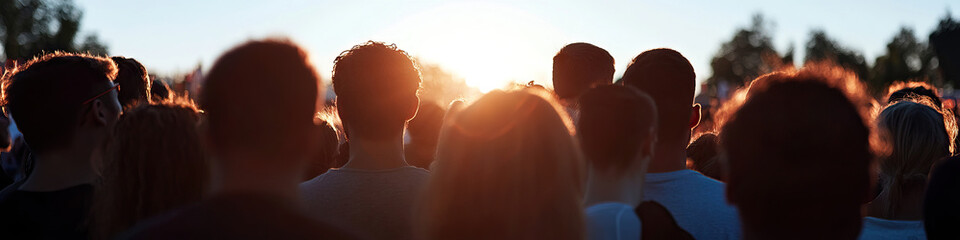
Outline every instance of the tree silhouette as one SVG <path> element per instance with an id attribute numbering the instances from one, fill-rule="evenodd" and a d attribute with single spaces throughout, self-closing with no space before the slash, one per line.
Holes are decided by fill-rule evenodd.
<path id="1" fill-rule="evenodd" d="M 912 29 L 907 27 L 903 27 L 887 45 L 885 55 L 879 56 L 876 60 L 870 73 L 869 84 L 874 93 L 878 93 L 883 90 L 892 83 L 898 81 L 927 81 L 929 71 L 931 67 L 934 54 L 928 47 L 926 43 L 918 41 Z"/>
<path id="2" fill-rule="evenodd" d="M 960 86 L 960 43 L 960 21 L 953 19 L 949 11 L 944 18 L 940 21 L 935 31 L 930 34 L 929 39 L 930 45 L 936 56 L 937 62 L 936 68 L 939 70 L 939 75 L 945 85 L 956 87 Z"/>
<path id="3" fill-rule="evenodd" d="M 105 54 L 107 49 L 94 34 L 86 37 L 84 42 L 78 50 L 75 40 L 79 30 L 82 13 L 74 4 L 72 0 L 0 0 L 0 36 L 4 49 L 4 56 L 9 59 L 25 60 L 44 52 L 88 50 L 94 53 Z"/>
<path id="4" fill-rule="evenodd" d="M 804 63 L 811 62 L 822 62 L 827 61 L 838 65 L 854 72 L 862 80 L 866 80 L 869 75 L 869 68 L 863 54 L 842 46 L 832 39 L 822 30 L 817 29 L 810 32 L 810 38 L 806 44 L 806 53 Z"/>
<path id="5" fill-rule="evenodd" d="M 774 48 L 771 39 L 772 23 L 768 22 L 761 14 L 755 14 L 749 27 L 738 29 L 731 40 L 723 44 L 718 52 L 711 61 L 712 75 L 707 81 L 709 86 L 714 87 L 720 83 L 727 83 L 734 87 L 743 85 L 747 82 L 761 75 L 775 70 L 783 66 L 783 61 L 792 62 L 792 52 L 785 58 L 781 57 Z"/>

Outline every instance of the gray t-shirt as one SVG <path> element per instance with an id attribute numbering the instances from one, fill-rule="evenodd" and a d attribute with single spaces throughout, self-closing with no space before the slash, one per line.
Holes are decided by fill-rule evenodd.
<path id="1" fill-rule="evenodd" d="M 370 239 L 413 239 L 414 215 L 421 193 L 424 189 L 430 176 L 429 170 L 410 166 L 397 168 L 381 170 L 368 170 L 341 168 L 334 169 L 300 184 L 300 191 L 306 205 L 307 215 L 325 223 L 339 227 L 352 234 Z"/>

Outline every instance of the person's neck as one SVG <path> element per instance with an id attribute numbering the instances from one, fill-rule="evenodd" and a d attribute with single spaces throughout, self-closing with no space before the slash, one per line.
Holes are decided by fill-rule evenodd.
<path id="1" fill-rule="evenodd" d="M 660 173 L 677 171 L 686 169 L 686 146 L 681 146 L 676 144 L 658 143 L 655 147 L 654 155 L 649 164 L 648 173 Z"/>
<path id="2" fill-rule="evenodd" d="M 636 207 L 641 203 L 642 199 L 643 174 L 637 174 L 625 173 L 620 176 L 609 171 L 598 171 L 592 168 L 587 178 L 587 184 L 585 200 L 585 206 L 590 206 L 606 202 L 617 202 Z"/>
<path id="3" fill-rule="evenodd" d="M 19 188 L 19 190 L 29 191 L 46 192 L 61 190 L 67 188 L 84 184 L 91 184 L 96 177 L 91 161 L 91 157 L 93 154 L 93 147 L 76 147 L 48 151 L 41 153 L 34 153 L 34 164 L 33 169 L 29 176 Z"/>
<path id="4" fill-rule="evenodd" d="M 375 170 L 390 169 L 408 166 L 410 165 L 405 161 L 402 134 L 385 140 L 372 140 L 361 138 L 351 138 L 349 144 L 350 144 L 349 151 L 350 157 L 348 161 L 342 168 L 370 170 Z"/>
<path id="5" fill-rule="evenodd" d="M 893 203 L 891 193 L 888 189 L 884 189 L 877 198 L 870 202 L 867 207 L 867 215 L 873 217 L 891 220 L 922 220 L 922 205 L 924 194 L 923 186 L 916 186 L 912 187 L 904 186 L 901 197 L 897 203 Z M 892 208 L 896 212 L 892 213 L 886 212 L 895 204 Z"/>
<path id="6" fill-rule="evenodd" d="M 298 207 L 300 202 L 299 185 L 302 179 L 302 175 L 298 169 L 303 169 L 298 166 L 284 165 L 268 165 L 261 159 L 248 159 L 251 157 L 244 157 L 235 156 L 231 157 L 223 157 L 218 160 L 213 169 L 212 187 L 211 191 L 214 195 L 229 194 L 254 194 L 279 197 Z"/>

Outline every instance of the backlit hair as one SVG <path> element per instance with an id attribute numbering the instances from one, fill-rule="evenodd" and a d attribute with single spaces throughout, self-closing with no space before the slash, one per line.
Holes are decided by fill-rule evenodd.
<path id="1" fill-rule="evenodd" d="M 449 119 L 443 128 L 433 175 L 424 199 L 422 221 L 426 239 L 581 239 L 585 237 L 582 192 L 585 171 L 583 158 L 572 133 L 573 129 L 569 119 L 545 90 L 525 89 L 508 92 L 496 91 L 487 94 Z"/>

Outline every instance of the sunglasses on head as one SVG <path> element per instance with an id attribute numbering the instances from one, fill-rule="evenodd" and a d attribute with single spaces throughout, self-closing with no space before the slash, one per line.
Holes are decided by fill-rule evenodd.
<path id="1" fill-rule="evenodd" d="M 112 91 L 115 89 L 119 90 L 120 85 L 118 84 L 114 84 L 114 86 L 104 91 L 85 101 L 81 104 L 84 105 L 89 104 L 89 103 L 98 98 L 103 96 Z"/>

